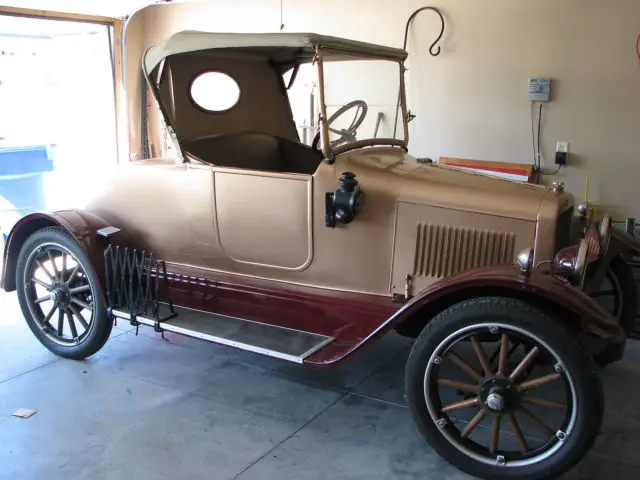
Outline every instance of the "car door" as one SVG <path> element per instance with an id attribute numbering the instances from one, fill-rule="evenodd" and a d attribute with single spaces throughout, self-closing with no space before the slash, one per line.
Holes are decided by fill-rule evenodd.
<path id="1" fill-rule="evenodd" d="M 272 268 L 278 270 L 305 270 L 310 264 L 313 257 L 312 226 L 312 207 L 313 181 L 310 175 L 245 170 L 223 167 L 214 167 L 213 183 L 214 209 L 214 226 L 222 252 L 240 268 L 240 264 Z"/>

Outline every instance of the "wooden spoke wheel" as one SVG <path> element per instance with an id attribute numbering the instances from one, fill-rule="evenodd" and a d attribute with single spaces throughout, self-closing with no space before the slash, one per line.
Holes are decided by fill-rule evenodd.
<path id="1" fill-rule="evenodd" d="M 456 305 L 443 312 L 431 321 L 417 340 L 407 365 L 407 391 L 413 416 L 426 440 L 448 461 L 468 473 L 484 478 L 549 478 L 551 471 L 558 475 L 572 467 L 591 447 L 602 421 L 603 397 L 595 363 L 556 320 L 520 301 L 498 297 L 469 300 Z"/>
<path id="2" fill-rule="evenodd" d="M 59 228 L 47 228 L 36 232 L 24 243 L 19 256 L 17 270 L 17 288 L 20 305 L 29 326 L 41 343 L 55 353 L 62 356 L 79 359 L 84 358 L 94 353 L 102 347 L 110 335 L 112 324 L 107 318 L 105 305 L 98 279 L 87 257 L 74 240 Z"/>

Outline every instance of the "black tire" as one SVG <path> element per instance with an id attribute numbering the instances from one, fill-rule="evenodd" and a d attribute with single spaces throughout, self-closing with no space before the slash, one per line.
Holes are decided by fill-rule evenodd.
<path id="1" fill-rule="evenodd" d="M 108 316 L 98 277 L 89 260 L 76 241 L 60 228 L 51 227 L 36 231 L 24 243 L 19 254 L 16 271 L 16 283 L 18 297 L 21 309 L 28 325 L 38 340 L 48 349 L 59 356 L 79 360 L 89 357 L 99 351 L 109 338 L 113 325 Z M 50 260 L 48 268 L 42 267 L 44 255 L 51 253 L 56 260 Z M 35 281 L 37 271 L 46 280 Z M 39 303 L 45 297 L 51 297 L 55 291 L 56 299 L 49 298 Z M 57 312 L 57 328 L 52 322 Z M 42 283 L 51 284 L 51 288 L 47 288 Z M 72 293 L 70 289 L 82 291 Z M 57 258 L 55 252 L 61 253 Z M 61 266 L 54 268 L 60 262 Z M 45 315 L 45 310 L 51 312 Z"/>
<path id="2" fill-rule="evenodd" d="M 619 308 L 620 312 L 616 312 L 621 326 L 628 337 L 635 328 L 638 316 L 638 287 L 630 265 L 620 256 L 612 258 L 607 275 L 615 282 L 617 282 L 621 297 L 621 304 Z"/>
<path id="3" fill-rule="evenodd" d="M 406 366 L 406 392 L 412 416 L 421 434 L 437 453 L 454 466 L 467 473 L 482 478 L 515 478 L 532 480 L 553 478 L 571 469 L 592 447 L 602 422 L 604 407 L 604 396 L 597 368 L 593 359 L 572 335 L 568 334 L 558 322 L 545 313 L 522 301 L 499 297 L 486 297 L 463 301 L 443 311 L 430 321 L 416 340 Z M 523 338 L 542 340 L 538 345 L 549 346 L 554 364 L 547 363 L 552 372 L 564 372 L 557 375 L 564 385 L 563 392 L 572 392 L 565 405 L 572 405 L 572 415 L 563 411 L 561 415 L 566 423 L 566 437 L 561 439 L 563 429 L 548 429 L 551 434 L 545 444 L 549 449 L 535 452 L 547 452 L 548 456 L 540 455 L 520 458 L 529 459 L 529 464 L 518 464 L 517 458 L 502 452 L 497 442 L 492 451 L 487 447 L 489 455 L 478 460 L 467 453 L 481 451 L 465 448 L 470 439 L 461 435 L 458 445 L 448 439 L 457 439 L 451 432 L 460 432 L 455 425 L 463 423 L 443 413 L 444 400 L 433 400 L 435 394 L 440 395 L 442 378 L 440 374 L 452 353 L 443 346 L 457 335 L 470 331 L 479 332 L 475 340 L 486 341 L 479 336 L 490 331 L 500 339 L 500 332 L 509 332 L 509 327 L 526 334 Z M 477 415 L 484 411 L 486 421 L 501 415 L 489 410 L 488 396 L 482 401 L 480 386 L 488 382 L 485 374 L 475 394 L 479 400 Z M 521 403 L 511 411 L 515 414 L 524 405 Z M 514 379 L 515 392 L 519 392 L 522 383 L 516 384 Z M 529 395 L 521 392 L 512 398 L 519 398 Z M 505 424 L 497 420 L 498 428 Z M 466 344 L 457 342 L 457 348 Z M 502 367 L 495 367 L 496 374 Z M 508 417 L 508 410 L 501 410 Z M 505 350 L 510 345 L 507 339 Z"/>

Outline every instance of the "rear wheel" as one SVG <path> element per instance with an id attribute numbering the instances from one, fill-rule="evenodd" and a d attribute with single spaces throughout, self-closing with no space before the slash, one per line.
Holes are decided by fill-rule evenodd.
<path id="1" fill-rule="evenodd" d="M 16 275 L 16 284 L 20 306 L 29 327 L 41 343 L 47 348 L 58 355 L 74 359 L 83 359 L 97 352 L 107 340 L 111 332 L 112 323 L 108 318 L 103 297 L 101 293 L 98 278 L 85 254 L 73 239 L 59 228 L 52 227 L 40 230 L 31 235 L 22 246 L 18 259 Z"/>
<path id="2" fill-rule="evenodd" d="M 413 418 L 424 437 L 439 454 L 456 467 L 470 474 L 483 478 L 517 478 L 530 479 L 552 478 L 565 472 L 577 463 L 591 448 L 601 425 L 604 406 L 603 392 L 594 361 L 571 335 L 567 333 L 555 319 L 523 302 L 507 298 L 491 297 L 464 301 L 442 312 L 427 325 L 414 344 L 406 369 L 406 389 Z"/>

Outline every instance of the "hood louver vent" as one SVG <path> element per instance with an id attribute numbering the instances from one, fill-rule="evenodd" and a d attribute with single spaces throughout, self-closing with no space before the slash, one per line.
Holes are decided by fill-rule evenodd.
<path id="1" fill-rule="evenodd" d="M 414 263 L 414 275 L 423 276 L 442 277 L 457 273 L 471 268 L 495 264 L 508 264 L 513 262 L 514 256 L 515 235 L 511 233 L 474 229 L 444 225 L 435 225 L 418 223 L 416 247 Z"/>

